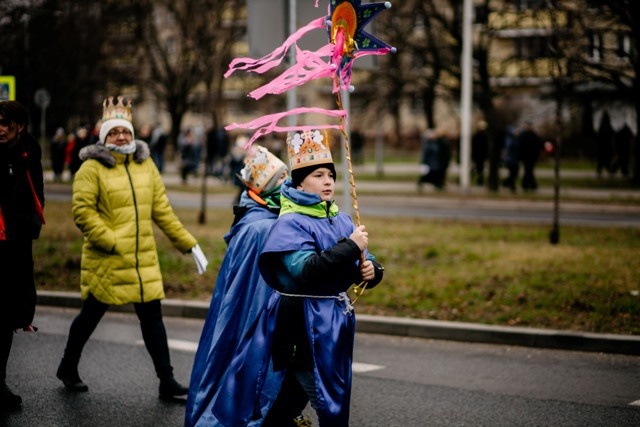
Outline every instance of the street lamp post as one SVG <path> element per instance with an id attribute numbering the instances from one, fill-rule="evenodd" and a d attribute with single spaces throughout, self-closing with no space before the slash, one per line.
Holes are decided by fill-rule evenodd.
<path id="1" fill-rule="evenodd" d="M 470 157 L 470 141 L 472 98 L 472 28 L 473 6 L 472 0 L 464 0 L 463 9 L 463 30 L 461 68 L 462 73 L 461 80 L 461 112 L 460 135 L 460 169 L 459 173 L 460 185 L 463 191 L 469 191 Z"/>
<path id="2" fill-rule="evenodd" d="M 29 24 L 30 26 L 31 15 L 27 13 L 22 15 L 21 21 L 24 23 L 24 80 L 22 84 L 23 89 L 26 96 L 25 100 L 26 104 L 27 111 L 30 111 L 31 104 L 30 87 L 29 53 L 30 47 Z"/>

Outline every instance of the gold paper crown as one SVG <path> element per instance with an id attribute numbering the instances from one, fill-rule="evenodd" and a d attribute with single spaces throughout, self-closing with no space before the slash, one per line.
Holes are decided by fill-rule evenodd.
<path id="1" fill-rule="evenodd" d="M 124 102 L 124 98 L 121 96 L 117 96 L 117 104 L 113 104 L 114 97 L 110 97 L 104 100 L 103 105 L 103 113 L 102 120 L 103 122 L 108 120 L 115 119 L 122 119 L 127 121 L 132 122 L 132 101 L 130 98 L 127 102 L 125 106 Z"/>
<path id="2" fill-rule="evenodd" d="M 286 165 L 281 160 L 271 153 L 266 148 L 256 145 L 251 147 L 251 152 L 245 159 L 245 167 L 241 170 L 240 177 L 247 186 L 258 194 L 263 191 L 268 184 L 273 181 L 274 176 L 278 171 L 286 169 Z"/>
<path id="3" fill-rule="evenodd" d="M 310 130 L 299 133 L 288 134 L 287 141 L 290 171 L 300 168 L 318 164 L 333 163 L 330 147 L 329 133 L 325 131 L 313 130 Z"/>

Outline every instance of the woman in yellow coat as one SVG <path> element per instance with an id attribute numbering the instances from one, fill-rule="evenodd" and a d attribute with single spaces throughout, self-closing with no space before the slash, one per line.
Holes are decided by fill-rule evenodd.
<path id="1" fill-rule="evenodd" d="M 83 306 L 71 325 L 65 351 L 56 375 L 70 391 L 88 391 L 88 386 L 79 378 L 78 367 L 82 349 L 109 306 L 133 303 L 141 325 L 142 335 L 160 381 L 159 394 L 161 399 L 172 399 L 186 394 L 188 390 L 174 379 L 160 302 L 165 297 L 153 230 L 154 222 L 181 253 L 200 252 L 196 239 L 186 230 L 171 208 L 161 176 L 151 158 L 148 146 L 142 141 L 135 141 L 131 118 L 131 100 L 125 106 L 121 96 L 115 106 L 112 98 L 105 102 L 99 142 L 83 149 L 80 154 L 83 162 L 74 179 L 72 210 L 75 223 L 84 235 L 81 269 L 81 291 Z"/>

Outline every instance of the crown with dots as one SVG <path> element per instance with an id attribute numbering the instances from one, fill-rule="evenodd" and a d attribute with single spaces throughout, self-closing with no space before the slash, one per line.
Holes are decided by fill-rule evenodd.
<path id="1" fill-rule="evenodd" d="M 287 138 L 287 143 L 289 159 L 289 166 L 292 171 L 296 169 L 318 164 L 333 163 L 330 147 L 329 135 L 327 131 L 313 130 L 308 130 L 302 132 L 289 134 Z"/>
<path id="2" fill-rule="evenodd" d="M 258 194 L 266 190 L 270 190 L 279 177 L 275 176 L 282 171 L 286 171 L 286 166 L 283 162 L 264 147 L 255 145 L 250 148 L 249 154 L 245 158 L 245 167 L 241 170 L 240 175 L 241 179 L 247 186 Z"/>
<path id="3" fill-rule="evenodd" d="M 110 97 L 104 100 L 103 105 L 103 113 L 102 120 L 103 122 L 108 120 L 115 119 L 121 119 L 132 123 L 132 99 L 127 100 L 126 105 L 124 102 L 124 98 L 121 96 L 117 96 L 117 103 L 114 104 L 114 97 Z"/>

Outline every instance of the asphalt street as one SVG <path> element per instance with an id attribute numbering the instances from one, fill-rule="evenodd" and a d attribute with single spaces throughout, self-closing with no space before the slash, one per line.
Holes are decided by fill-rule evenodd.
<path id="1" fill-rule="evenodd" d="M 362 333 L 357 333 L 354 354 L 354 374 L 350 425 L 380 427 L 467 426 L 640 426 L 640 359 L 634 356 L 589 352 L 551 350 L 505 345 L 469 343 Z M 80 365 L 80 374 L 89 387 L 89 392 L 80 394 L 69 393 L 55 377 L 55 371 L 63 350 L 69 325 L 77 310 L 40 306 L 34 323 L 41 329 L 35 334 L 17 333 L 9 365 L 8 383 L 24 398 L 23 409 L 15 413 L 0 415 L 0 425 L 10 427 L 55 426 L 179 426 L 183 424 L 184 404 L 179 402 L 163 402 L 157 398 L 157 382 L 150 359 L 142 343 L 137 319 L 134 314 L 109 312 L 98 327 L 85 349 Z M 175 374 L 180 381 L 188 382 L 203 320 L 167 317 L 166 322 Z"/>

